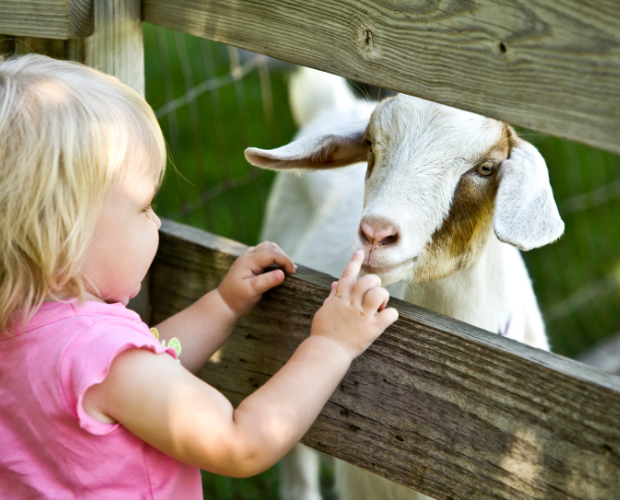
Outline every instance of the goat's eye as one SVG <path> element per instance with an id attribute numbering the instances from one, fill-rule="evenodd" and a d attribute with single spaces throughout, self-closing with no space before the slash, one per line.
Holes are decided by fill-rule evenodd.
<path id="1" fill-rule="evenodd" d="M 366 144 L 370 150 L 372 147 L 372 141 L 368 139 L 365 140 Z"/>
<path id="2" fill-rule="evenodd" d="M 478 174 L 484 176 L 488 176 L 492 175 L 495 171 L 496 169 L 496 165 L 494 162 L 488 161 L 484 161 L 477 166 L 476 170 Z"/>

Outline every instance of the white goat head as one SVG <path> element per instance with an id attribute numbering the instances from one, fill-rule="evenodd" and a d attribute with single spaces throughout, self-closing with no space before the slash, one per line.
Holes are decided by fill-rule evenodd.
<path id="1" fill-rule="evenodd" d="M 254 165 L 275 170 L 292 169 L 314 170 L 341 167 L 363 161 L 368 162 L 363 218 L 360 223 L 357 247 L 365 250 L 366 256 L 363 271 L 379 274 L 384 285 L 400 281 L 426 281 L 442 278 L 477 261 L 493 232 L 499 240 L 525 250 L 551 243 L 562 234 L 564 226 L 554 201 L 544 160 L 533 146 L 517 137 L 514 131 L 505 123 L 410 96 L 401 95 L 384 100 L 376 107 L 369 121 L 356 122 L 303 137 L 285 146 L 269 151 L 252 148 L 246 149 L 246 158 Z"/>

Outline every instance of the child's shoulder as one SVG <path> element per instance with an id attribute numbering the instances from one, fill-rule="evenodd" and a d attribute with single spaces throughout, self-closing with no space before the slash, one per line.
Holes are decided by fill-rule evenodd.
<path id="1" fill-rule="evenodd" d="M 35 331 L 52 327 L 61 327 L 66 323 L 88 327 L 99 326 L 104 327 L 109 324 L 117 326 L 124 326 L 141 331 L 148 331 L 148 327 L 141 320 L 138 314 L 119 303 L 112 304 L 87 301 L 80 304 L 76 298 L 67 300 L 44 303 L 36 313 L 28 324 L 26 332 Z"/>
<path id="2" fill-rule="evenodd" d="M 15 348 L 21 350 L 43 350 L 50 356 L 56 355 L 63 357 L 73 354 L 84 355 L 107 351 L 114 351 L 125 345 L 134 345 L 138 347 L 150 347 L 158 343 L 150 332 L 148 327 L 134 311 L 129 310 L 121 304 L 110 304 L 86 301 L 80 304 L 77 299 L 44 303 L 29 322 L 23 334 L 18 334 L 10 344 Z"/>
<path id="3" fill-rule="evenodd" d="M 88 301 L 80 303 L 76 300 L 69 300 L 60 302 L 46 303 L 30 322 L 26 331 L 34 332 L 40 329 L 52 333 L 60 343 L 67 341 L 78 346 L 90 346 L 95 349 L 110 345 L 132 341 L 141 345 L 153 343 L 155 340 L 148 327 L 140 318 L 138 314 L 119 303 L 112 304 Z"/>
<path id="4" fill-rule="evenodd" d="M 136 313 L 127 309 L 121 304 L 111 304 L 92 302 L 85 302 L 80 305 L 76 299 L 57 302 L 49 302 L 44 304 L 28 324 L 25 332 L 2 340 L 0 344 L 2 355 L 0 362 L 0 372 L 7 371 L 17 372 L 16 366 L 26 366 L 35 367 L 42 374 L 60 374 L 61 379 L 78 379 L 86 381 L 91 379 L 93 374 L 101 380 L 115 357 L 126 350 L 135 348 L 146 349 L 156 354 L 167 353 L 176 358 L 176 351 L 171 347 L 162 345 Z"/>

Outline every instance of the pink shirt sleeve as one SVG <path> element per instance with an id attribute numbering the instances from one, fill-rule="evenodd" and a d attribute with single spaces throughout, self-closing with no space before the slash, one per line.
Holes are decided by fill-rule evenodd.
<path id="1" fill-rule="evenodd" d="M 135 348 L 147 349 L 157 354 L 166 352 L 176 359 L 177 355 L 174 349 L 170 347 L 163 347 L 159 341 L 151 334 L 146 324 L 130 321 L 126 321 L 121 318 L 102 318 L 85 331 L 80 333 L 65 349 L 60 365 L 60 378 L 65 399 L 72 413 L 78 418 L 80 427 L 92 435 L 105 435 L 115 430 L 120 424 L 107 424 L 99 422 L 85 412 L 83 405 L 84 394 L 92 386 L 102 382 L 105 378 L 113 360 L 124 351 Z"/>

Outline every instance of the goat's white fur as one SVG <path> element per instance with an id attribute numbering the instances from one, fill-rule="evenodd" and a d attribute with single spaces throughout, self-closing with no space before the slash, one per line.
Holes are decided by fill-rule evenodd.
<path id="1" fill-rule="evenodd" d="M 501 137 L 503 124 L 494 120 L 408 96 L 400 96 L 377 104 L 355 99 L 343 79 L 304 68 L 291 82 L 291 105 L 298 123 L 303 126 L 297 141 L 269 152 L 249 147 L 245 154 L 250 162 L 268 168 L 319 169 L 359 161 L 365 150 L 364 137 L 372 139 L 376 166 L 365 184 L 366 163 L 331 170 L 318 170 L 308 174 L 279 173 L 268 203 L 262 238 L 277 242 L 295 261 L 338 277 L 355 247 L 369 249 L 357 232 L 361 219 L 398 229 L 399 242 L 386 248 L 377 245 L 365 262 L 365 271 L 380 274 L 384 284 L 406 283 L 405 300 L 497 333 L 508 333 L 509 337 L 543 349 L 548 348 L 544 327 L 528 274 L 517 248 L 528 249 L 554 241 L 564 230 L 554 202 L 544 161 L 534 147 L 519 139 L 510 156 L 499 167 L 492 226 L 481 233 L 477 249 L 466 258 L 441 248 L 431 253 L 428 245 L 449 216 L 459 181 Z M 342 500 L 409 500 L 426 497 L 338 460 L 335 479 Z M 316 457 L 300 448 L 294 453 L 303 460 L 284 466 L 289 471 L 281 491 L 282 499 L 319 500 Z M 392 285 L 392 295 L 403 297 L 403 285 Z M 469 175 L 472 186 L 486 182 L 485 178 Z"/>

